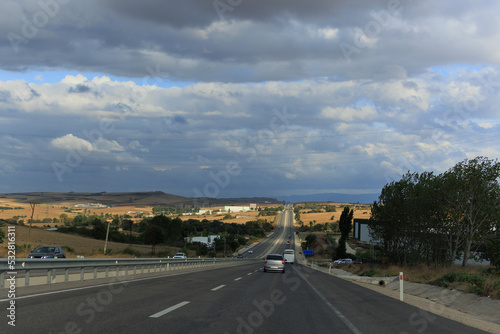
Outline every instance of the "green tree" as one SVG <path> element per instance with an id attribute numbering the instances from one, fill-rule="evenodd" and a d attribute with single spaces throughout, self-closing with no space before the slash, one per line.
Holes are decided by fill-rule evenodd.
<path id="1" fill-rule="evenodd" d="M 500 190 L 498 180 L 500 176 L 500 163 L 480 156 L 471 160 L 465 160 L 444 173 L 437 176 L 427 172 L 421 174 L 408 172 L 398 181 L 393 181 L 382 189 L 379 199 L 372 207 L 370 226 L 372 237 L 379 240 L 383 243 L 385 255 L 401 264 L 415 264 L 421 262 L 440 264 L 446 263 L 450 265 L 461 255 L 463 267 L 471 256 L 473 244 L 480 245 L 494 233 L 494 225 L 500 218 L 499 202 Z"/>
<path id="2" fill-rule="evenodd" d="M 5 237 L 5 233 L 4 231 L 0 229 L 0 243 L 3 243 L 3 238 Z M 5 221 L 1 220 L 0 221 L 0 227 L 6 226 L 5 225 Z"/>
<path id="3" fill-rule="evenodd" d="M 59 219 L 61 223 L 65 226 L 68 226 L 69 224 L 69 222 L 67 214 L 64 213 L 60 215 Z"/>
<path id="4" fill-rule="evenodd" d="M 332 259 L 333 260 L 341 258 L 345 258 L 347 254 L 346 246 L 346 242 L 345 239 L 341 238 L 340 238 L 338 242 L 338 246 L 337 246 L 336 250 Z"/>
<path id="5" fill-rule="evenodd" d="M 306 248 L 308 249 L 313 246 L 313 244 L 315 241 L 317 237 L 315 236 L 317 235 L 312 234 L 308 234 L 305 239 L 306 243 Z"/>
<path id="6" fill-rule="evenodd" d="M 493 233 L 493 226 L 499 220 L 500 212 L 499 210 L 500 188 L 498 181 L 500 177 L 500 165 L 497 160 L 491 160 L 484 157 L 476 157 L 475 159 L 469 160 L 467 159 L 459 163 L 445 173 L 444 176 L 447 191 L 446 204 L 454 223 L 463 234 L 463 249 L 462 266 L 466 266 L 467 262 L 471 255 L 473 242 L 480 243 L 487 237 Z"/>
<path id="7" fill-rule="evenodd" d="M 349 211 L 349 207 L 345 206 L 343 210 L 340 217 L 339 223 L 339 227 L 341 234 L 341 238 L 347 240 L 348 237 L 351 232 L 352 228 L 353 214 L 354 213 L 352 209 L 350 210 Z"/>
<path id="8" fill-rule="evenodd" d="M 156 245 L 162 242 L 164 238 L 162 230 L 160 227 L 154 224 L 149 224 L 146 228 L 142 234 L 143 240 L 144 238 L 145 243 L 152 245 L 152 250 L 151 252 L 154 256 L 155 252 L 155 249 Z"/>
<path id="9" fill-rule="evenodd" d="M 484 255 L 486 259 L 490 261 L 491 265 L 495 266 L 496 268 L 500 270 L 500 235 L 499 237 L 492 239 L 488 240 L 487 248 Z"/>
<path id="10" fill-rule="evenodd" d="M 131 247 L 132 241 L 132 231 L 134 224 L 134 222 L 130 219 L 125 219 L 122 223 L 123 229 L 129 231 L 129 247 Z"/>
<path id="11" fill-rule="evenodd" d="M 347 256 L 347 251 L 346 242 L 352 229 L 353 213 L 353 209 L 349 209 L 349 207 L 345 206 L 341 214 L 339 221 L 339 228 L 341 233 L 341 237 L 340 237 L 338 242 L 338 246 L 336 250 L 336 255 L 339 259 Z"/>

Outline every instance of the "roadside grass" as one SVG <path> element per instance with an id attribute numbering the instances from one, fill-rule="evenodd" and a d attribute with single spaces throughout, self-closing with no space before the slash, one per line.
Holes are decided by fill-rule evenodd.
<path id="1" fill-rule="evenodd" d="M 459 265 L 454 265 L 450 267 L 418 266 L 408 266 L 404 267 L 388 264 L 367 264 L 359 264 L 341 265 L 339 268 L 360 276 L 383 277 L 399 276 L 399 272 L 403 272 L 405 280 L 413 282 L 434 285 L 467 293 L 471 293 L 496 299 L 500 299 L 500 271 L 492 267 L 476 266 L 471 266 L 463 267 Z"/>

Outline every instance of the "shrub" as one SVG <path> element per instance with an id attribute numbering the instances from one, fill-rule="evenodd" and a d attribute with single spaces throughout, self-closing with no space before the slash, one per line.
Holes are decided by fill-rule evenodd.
<path id="1" fill-rule="evenodd" d="M 366 276 L 371 277 L 375 276 L 377 272 L 376 272 L 374 268 L 370 268 L 369 270 L 364 272 L 360 273 L 360 276 Z"/>
<path id="2" fill-rule="evenodd" d="M 167 249 L 164 249 L 156 253 L 157 257 L 166 258 L 171 256 L 171 252 Z"/>
<path id="3" fill-rule="evenodd" d="M 456 282 L 461 282 L 470 284 L 473 291 L 477 294 L 482 294 L 484 290 L 485 278 L 474 274 L 463 272 L 452 272 L 444 275 L 439 279 L 435 281 L 438 285 L 447 288 L 451 285 Z"/>
<path id="4" fill-rule="evenodd" d="M 137 250 L 130 247 L 128 247 L 122 250 L 122 254 L 126 254 L 138 257 L 142 256 L 142 253 Z"/>
<path id="5" fill-rule="evenodd" d="M 71 252 L 73 253 L 75 252 L 74 248 L 73 248 L 69 246 L 61 246 L 62 249 L 67 252 Z"/>

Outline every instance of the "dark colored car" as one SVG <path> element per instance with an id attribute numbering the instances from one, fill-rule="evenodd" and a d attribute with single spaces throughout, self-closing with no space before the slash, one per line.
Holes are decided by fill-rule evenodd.
<path id="1" fill-rule="evenodd" d="M 268 254 L 264 260 L 265 260 L 264 268 L 264 272 L 273 271 L 278 271 L 284 273 L 285 271 L 285 261 L 283 255 L 279 254 Z"/>
<path id="2" fill-rule="evenodd" d="M 66 257 L 65 253 L 61 247 L 57 246 L 39 246 L 29 254 L 28 258 L 43 258 L 41 259 L 50 258 L 66 258 Z"/>

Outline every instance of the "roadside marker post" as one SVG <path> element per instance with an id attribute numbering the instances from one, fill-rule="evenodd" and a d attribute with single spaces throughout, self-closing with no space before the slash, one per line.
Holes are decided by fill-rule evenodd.
<path id="1" fill-rule="evenodd" d="M 331 264 L 330 262 L 329 267 L 329 275 L 331 272 L 332 262 Z"/>
<path id="2" fill-rule="evenodd" d="M 400 284 L 400 301 L 403 301 L 403 272 L 400 272 L 400 278 L 399 276 Z"/>

